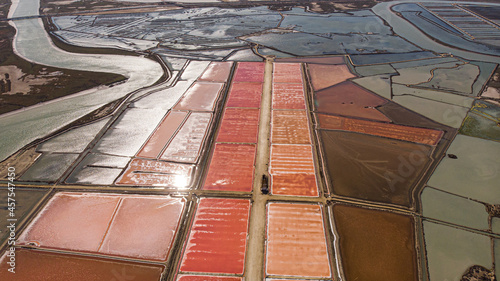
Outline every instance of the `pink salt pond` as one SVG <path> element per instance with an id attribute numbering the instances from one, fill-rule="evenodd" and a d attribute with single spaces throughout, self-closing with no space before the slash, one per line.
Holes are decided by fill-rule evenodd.
<path id="1" fill-rule="evenodd" d="M 322 208 L 318 205 L 303 204 L 269 203 L 267 213 L 268 213 L 267 222 L 267 242 L 266 271 L 267 275 L 276 276 L 293 276 L 305 278 L 327 278 L 331 276 L 331 272 L 323 220 Z"/>
<path id="2" fill-rule="evenodd" d="M 311 144 L 309 129 L 309 125 L 307 117 L 305 110 L 272 110 L 272 129 L 271 142 L 274 144 Z"/>
<path id="3" fill-rule="evenodd" d="M 239 62 L 237 65 L 236 71 L 232 82 L 258 82 L 262 83 L 264 80 L 264 75 L 265 63 L 259 62 Z"/>
<path id="4" fill-rule="evenodd" d="M 270 165 L 269 169 L 271 176 L 271 188 L 273 194 L 300 196 L 318 196 L 318 189 L 316 179 L 311 145 L 280 145 L 272 144 L 271 148 Z"/>
<path id="5" fill-rule="evenodd" d="M 197 272 L 221 274 L 230 274 L 241 275 L 244 271 L 244 267 L 250 205 L 250 200 L 210 198 L 202 198 L 199 203 L 188 238 L 180 267 L 180 272 Z"/>
<path id="6" fill-rule="evenodd" d="M 187 112 L 179 111 L 170 111 L 167 115 L 161 122 L 155 131 L 137 155 L 137 156 L 147 158 L 157 159 L 163 150 L 165 146 L 173 136 L 188 114 Z"/>
<path id="7" fill-rule="evenodd" d="M 176 105 L 174 106 L 173 110 L 196 111 L 213 111 L 217 100 L 218 99 L 224 85 L 224 83 L 200 82 L 195 82 L 186 92 Z"/>
<path id="8" fill-rule="evenodd" d="M 277 83 L 276 83 L 273 84 L 272 101 L 272 109 L 306 109 L 304 91 L 302 84 Z"/>
<path id="9" fill-rule="evenodd" d="M 273 78 L 273 83 L 295 83 L 302 84 L 302 80 L 301 63 L 274 63 Z"/>
<path id="10" fill-rule="evenodd" d="M 90 193 L 68 193 L 62 192 L 55 195 L 21 235 L 18 241 L 18 245 L 34 245 L 41 248 L 57 249 L 125 257 L 154 261 L 165 261 L 168 256 L 172 243 L 178 228 L 180 217 L 183 211 L 185 203 L 185 199 L 176 199 L 165 196 L 145 196 Z"/>
<path id="11" fill-rule="evenodd" d="M 160 158 L 166 161 L 170 161 L 188 163 L 196 163 L 201 153 L 201 150 L 209 130 L 209 128 L 212 118 L 212 113 L 204 112 L 192 112 L 172 140 L 167 146 Z"/>
<path id="12" fill-rule="evenodd" d="M 231 62 L 211 62 L 207 68 L 198 80 L 198 81 L 215 82 L 227 82 L 233 63 Z"/>
<path id="13" fill-rule="evenodd" d="M 176 163 L 141 159 L 133 159 L 123 174 L 116 183 L 122 185 L 156 186 L 164 186 L 182 189 L 188 188 L 191 183 L 192 174 L 194 170 L 195 165 L 191 164 Z"/>

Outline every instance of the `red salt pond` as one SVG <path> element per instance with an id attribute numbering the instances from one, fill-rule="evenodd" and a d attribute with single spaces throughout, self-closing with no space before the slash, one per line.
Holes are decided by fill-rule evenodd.
<path id="1" fill-rule="evenodd" d="M 18 281 L 35 280 L 66 281 L 76 281 L 131 280 L 159 281 L 164 270 L 163 266 L 105 259 L 92 257 L 55 253 L 34 250 L 22 249 L 16 249 L 16 265 L 15 274 L 8 271 L 9 266 L 7 263 L 8 258 L 5 253 L 0 260 L 0 280 Z"/>
<path id="2" fill-rule="evenodd" d="M 242 278 L 238 277 L 225 277 L 215 276 L 189 275 L 182 275 L 177 278 L 177 281 L 242 281 Z"/>
<path id="3" fill-rule="evenodd" d="M 175 163 L 171 163 L 158 161 L 138 159 L 133 159 L 124 173 L 116 183 L 118 184 L 131 185 L 154 186 L 167 186 L 179 188 L 186 188 L 190 185 L 194 165 L 190 164 Z"/>
<path id="4" fill-rule="evenodd" d="M 349 81 L 347 81 L 332 87 L 316 92 L 314 98 L 316 110 L 322 113 L 369 119 L 380 121 L 388 122 L 392 121 L 382 113 L 375 108 L 388 102 L 386 100 Z"/>
<path id="5" fill-rule="evenodd" d="M 239 82 L 233 82 L 230 90 L 228 99 L 226 107 L 241 107 L 256 108 L 260 108 L 263 83 Z"/>
<path id="6" fill-rule="evenodd" d="M 232 82 L 264 82 L 264 75 L 265 63 L 259 62 L 239 62 L 237 65 L 236 71 Z"/>
<path id="7" fill-rule="evenodd" d="M 169 141 L 175 133 L 184 120 L 188 113 L 186 112 L 174 111 L 170 111 L 167 115 L 162 121 L 158 127 L 137 155 L 137 156 L 147 158 L 151 158 L 156 159 Z"/>
<path id="8" fill-rule="evenodd" d="M 321 114 L 317 114 L 321 129 L 342 130 L 356 132 L 373 135 L 413 142 L 430 145 L 437 145 L 443 134 L 442 131 L 398 125 L 386 123 L 375 122 L 327 115 Z"/>
<path id="9" fill-rule="evenodd" d="M 272 193 L 282 195 L 307 196 L 318 196 L 318 191 L 313 160 L 312 147 L 311 145 L 277 145 L 273 144 L 271 148 L 270 165 L 269 169 L 271 176 Z"/>
<path id="10" fill-rule="evenodd" d="M 199 203 L 186 246 L 180 267 L 180 272 L 198 272 L 211 273 L 234 274 L 241 275 L 244 271 L 244 267 L 250 205 L 250 200 L 228 199 L 202 198 Z"/>
<path id="11" fill-rule="evenodd" d="M 267 213 L 268 213 L 267 224 L 267 243 L 266 274 L 274 276 L 290 276 L 318 278 L 327 278 L 331 276 L 330 266 L 323 222 L 322 207 L 318 205 L 304 204 L 269 203 Z"/>
<path id="12" fill-rule="evenodd" d="M 21 235 L 18 241 L 18 245 L 35 245 L 41 248 L 57 249 L 96 253 L 140 259 L 162 261 L 166 261 L 185 203 L 185 199 L 175 199 L 165 196 L 145 196 L 87 193 L 68 193 L 62 192 L 55 195 Z"/>
<path id="13" fill-rule="evenodd" d="M 215 190 L 238 191 L 250 192 L 252 190 L 252 186 L 254 170 L 254 162 L 256 150 L 255 145 L 247 144 L 233 144 L 217 143 L 215 146 L 211 161 L 210 160 L 209 170 L 204 185 L 203 189 L 208 190 Z"/>
<path id="14" fill-rule="evenodd" d="M 266 281 L 310 281 L 312 280 L 300 279 L 272 279 L 266 278 Z M 330 280 L 329 278 L 328 280 Z"/>
<path id="15" fill-rule="evenodd" d="M 306 109 L 304 91 L 302 84 L 275 83 L 273 84 L 272 101 L 272 109 Z"/>
<path id="16" fill-rule="evenodd" d="M 173 109 L 176 110 L 204 111 L 213 111 L 217 100 L 221 92 L 224 83 L 199 82 L 195 82 L 186 92 Z"/>
<path id="17" fill-rule="evenodd" d="M 330 65 L 312 64 L 308 64 L 309 73 L 310 75 L 313 88 L 315 91 L 329 87 L 345 81 L 350 78 L 357 77 L 350 72 L 349 68 L 345 65 Z"/>
<path id="18" fill-rule="evenodd" d="M 169 144 L 160 158 L 163 160 L 169 161 L 191 163 L 196 163 L 200 155 L 202 147 L 207 135 L 209 126 L 212 118 L 212 114 L 203 112 L 192 112 L 186 121 L 179 130 L 178 132 Z"/>
<path id="19" fill-rule="evenodd" d="M 252 143 L 256 143 L 257 139 L 259 122 L 259 109 L 237 108 L 227 108 L 224 113 L 216 142 Z"/>
<path id="20" fill-rule="evenodd" d="M 311 144 L 309 129 L 309 125 L 306 113 L 306 111 L 300 110 L 272 110 L 272 131 L 271 142 L 274 144 Z"/>
<path id="21" fill-rule="evenodd" d="M 233 63 L 231 62 L 211 62 L 207 68 L 198 80 L 198 81 L 215 82 L 227 82 Z"/>
<path id="22" fill-rule="evenodd" d="M 301 63 L 274 63 L 273 78 L 273 83 L 297 83 L 302 84 L 302 80 Z"/>

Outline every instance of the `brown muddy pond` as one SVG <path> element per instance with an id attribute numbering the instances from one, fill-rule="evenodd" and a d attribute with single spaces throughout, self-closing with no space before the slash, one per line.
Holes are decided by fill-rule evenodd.
<path id="1" fill-rule="evenodd" d="M 321 113 L 363 118 L 372 120 L 389 122 L 391 120 L 375 108 L 386 103 L 386 100 L 349 81 L 347 81 L 337 85 L 316 92 L 314 96 L 315 110 Z"/>
<path id="2" fill-rule="evenodd" d="M 378 210 L 373 210 L 340 204 L 335 204 L 332 208 L 335 223 L 339 238 L 340 252 L 344 273 L 346 280 L 367 281 L 376 281 L 403 280 L 407 281 L 418 280 L 418 267 L 415 247 L 414 226 L 414 221 L 412 217 Z"/>
<path id="3" fill-rule="evenodd" d="M 348 197 L 384 203 L 389 203 L 409 207 L 414 204 L 412 193 L 416 183 L 431 161 L 430 155 L 432 151 L 430 146 L 417 144 L 396 140 L 387 139 L 375 136 L 340 131 L 320 130 L 320 136 L 323 146 L 327 169 L 326 169 L 334 194 Z"/>
<path id="4" fill-rule="evenodd" d="M 351 73 L 346 65 L 330 65 L 312 64 L 308 64 L 309 72 L 313 88 L 316 91 L 332 86 L 345 81 L 350 78 L 357 77 Z"/>
<path id="5" fill-rule="evenodd" d="M 16 249 L 16 273 L 13 274 L 7 271 L 9 265 L 5 262 L 6 256 L 4 255 L 0 260 L 0 279 L 14 281 L 39 280 L 64 281 L 79 281 L 83 279 L 89 281 L 116 280 L 117 276 L 133 276 L 135 280 L 160 280 L 164 267 L 157 265 L 103 259 L 91 257 L 45 252 L 41 251 L 22 249 Z"/>

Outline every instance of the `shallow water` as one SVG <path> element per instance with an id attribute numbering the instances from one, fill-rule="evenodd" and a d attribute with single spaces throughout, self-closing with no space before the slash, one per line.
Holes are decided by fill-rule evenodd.
<path id="1" fill-rule="evenodd" d="M 391 121 L 383 114 L 376 107 L 386 104 L 388 101 L 349 81 L 346 81 L 329 88 L 324 89 L 315 93 L 314 98 L 315 110 L 320 113 L 331 114 L 353 117 L 357 117 L 374 120 L 383 121 Z"/>
<path id="2" fill-rule="evenodd" d="M 162 160 L 169 161 L 189 163 L 196 163 L 201 155 L 203 145 L 209 132 L 209 127 L 212 120 L 212 113 L 204 112 L 192 112 L 181 127 L 168 145 L 163 153 L 160 157 Z"/>
<path id="3" fill-rule="evenodd" d="M 49 191 L 49 189 L 20 188 L 15 190 L 15 194 L 16 206 L 15 213 L 18 224 L 25 218 L 32 209 Z M 0 209 L 0 244 L 9 236 L 9 231 L 6 227 L 11 223 L 6 220 L 11 217 L 9 216 L 10 212 L 8 209 L 8 194 L 11 192 L 6 188 L 0 188 L 0 206 L 2 206 Z"/>
<path id="4" fill-rule="evenodd" d="M 391 66 L 387 64 L 382 64 L 382 65 L 362 66 L 355 67 L 355 72 L 362 76 L 371 76 L 385 74 L 397 75 L 397 73 L 395 69 Z"/>
<path id="5" fill-rule="evenodd" d="M 233 82 L 230 89 L 226 107 L 240 107 L 259 108 L 261 103 L 262 90 L 263 84 L 259 82 L 255 83 L 251 82 Z"/>
<path id="6" fill-rule="evenodd" d="M 345 81 L 350 78 L 357 77 L 349 71 L 349 69 L 346 64 L 334 65 L 308 64 L 307 67 L 309 72 L 312 85 L 314 90 L 317 91 L 340 83 Z"/>
<path id="7" fill-rule="evenodd" d="M 96 136 L 99 132 L 106 124 L 111 118 L 105 118 L 98 121 L 69 131 L 48 140 L 49 141 L 44 142 L 37 147 L 37 152 L 54 152 L 75 153 L 79 153 L 83 152 L 88 145 Z M 68 145 L 69 142 L 72 145 Z"/>
<path id="8" fill-rule="evenodd" d="M 500 126 L 497 125 L 500 121 L 500 108 L 490 103 L 479 100 L 476 100 L 473 106 L 465 119 L 459 132 L 464 135 L 497 141 L 500 141 Z"/>
<path id="9" fill-rule="evenodd" d="M 428 218 L 437 219 L 443 221 L 476 229 L 488 231 L 489 227 L 488 222 L 489 216 L 484 205 L 475 201 L 428 187 L 424 189 L 421 196 L 423 215 Z"/>
<path id="10" fill-rule="evenodd" d="M 483 139 L 461 135 L 457 136 L 449 148 L 446 153 L 456 155 L 458 159 L 446 158 L 443 159 L 429 180 L 428 185 L 441 190 L 469 198 L 492 204 L 497 204 L 497 200 L 500 196 L 500 191 L 498 188 L 498 182 L 500 182 L 500 143 Z M 472 186 L 476 188 L 469 188 Z"/>
<path id="11" fill-rule="evenodd" d="M 97 152 L 105 154 L 109 154 L 119 156 L 133 156 L 140 150 L 142 146 L 148 139 L 150 135 L 166 114 L 166 111 L 159 109 L 152 109 L 130 108 L 123 113 L 111 126 L 104 136 L 99 141 L 93 149 L 93 152 Z"/>
<path id="12" fill-rule="evenodd" d="M 19 55 L 27 60 L 41 64 L 57 67 L 99 72 L 110 72 L 124 75 L 129 78 L 126 82 L 111 88 L 95 88 L 87 91 L 83 94 L 55 100 L 40 107 L 32 107 L 16 113 L 0 117 L 0 126 L 3 130 L 0 140 L 2 147 L 0 151 L 0 160 L 2 160 L 25 145 L 38 138 L 44 136 L 110 102 L 122 97 L 135 90 L 152 84 L 163 75 L 163 71 L 158 63 L 151 60 L 140 57 L 109 55 L 76 54 L 63 51 L 52 45 L 43 27 L 41 20 L 37 19 L 27 19 L 14 21 L 17 32 L 14 42 L 14 48 Z M 15 11 L 10 13 L 15 17 L 38 15 L 39 0 L 29 0 L 19 2 Z"/>
<path id="13" fill-rule="evenodd" d="M 46 153 L 37 159 L 37 161 L 21 176 L 20 180 L 30 181 L 53 182 L 57 181 L 63 174 L 71 165 L 77 158 L 80 154 L 71 154 L 67 153 L 63 154 L 52 154 Z"/>
<path id="14" fill-rule="evenodd" d="M 434 53 L 426 51 L 421 52 L 417 52 L 396 54 L 381 54 L 359 55 L 351 55 L 350 57 L 354 65 L 363 65 L 378 64 L 382 64 L 398 62 L 425 59 L 436 57 Z"/>
<path id="15" fill-rule="evenodd" d="M 476 265 L 480 265 L 488 268 L 492 268 L 493 264 L 491 251 L 492 245 L 490 237 L 483 235 L 452 227 L 426 221 L 424 221 L 423 226 L 424 231 L 429 273 L 431 280 L 459 280 L 467 269 L 471 266 Z"/>

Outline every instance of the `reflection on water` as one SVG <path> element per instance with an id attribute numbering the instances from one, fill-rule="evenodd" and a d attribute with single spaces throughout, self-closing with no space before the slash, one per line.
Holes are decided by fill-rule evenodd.
<path id="1" fill-rule="evenodd" d="M 179 189 L 186 189 L 189 187 L 190 179 L 190 178 L 184 175 L 175 175 L 174 177 L 173 186 Z"/>
<path id="2" fill-rule="evenodd" d="M 0 126 L 3 130 L 0 140 L 2 147 L 0 151 L 0 160 L 4 159 L 11 154 L 32 141 L 58 129 L 110 102 L 122 97 L 131 92 L 142 87 L 150 85 L 159 79 L 163 73 L 161 66 L 157 63 L 146 58 L 115 55 L 72 54 L 59 49 L 53 45 L 45 31 L 41 19 L 30 19 L 26 20 L 20 20 L 10 23 L 18 30 L 14 42 L 14 48 L 17 54 L 29 61 L 36 63 L 57 67 L 98 72 L 111 72 L 121 74 L 129 78 L 127 82 L 113 87 L 103 87 L 91 89 L 72 96 L 50 102 L 38 107 L 28 108 L 22 111 L 0 117 Z M 11 17 L 19 17 L 37 15 L 39 4 L 37 0 L 21 1 L 12 7 L 16 10 L 10 12 Z"/>

